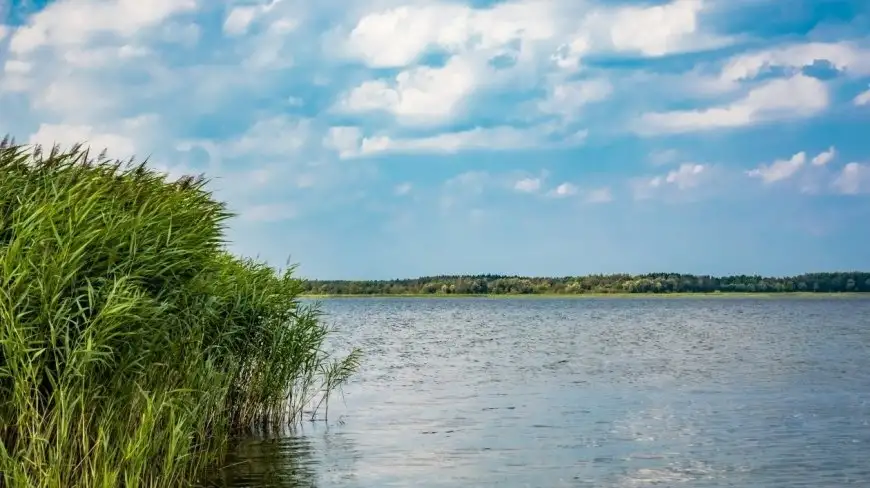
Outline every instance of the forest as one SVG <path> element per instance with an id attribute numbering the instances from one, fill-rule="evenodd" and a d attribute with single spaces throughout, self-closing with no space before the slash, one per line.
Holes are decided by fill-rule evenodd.
<path id="1" fill-rule="evenodd" d="M 497 275 L 439 276 L 389 280 L 304 280 L 303 285 L 305 295 L 571 295 L 594 294 L 662 294 L 685 293 L 788 293 L 797 292 L 820 293 L 841 293 L 870 292 L 870 272 L 826 272 L 804 274 L 788 277 L 767 277 L 755 275 L 716 276 L 668 273 L 654 273 L 638 275 L 620 274 L 555 277 L 530 277 Z"/>

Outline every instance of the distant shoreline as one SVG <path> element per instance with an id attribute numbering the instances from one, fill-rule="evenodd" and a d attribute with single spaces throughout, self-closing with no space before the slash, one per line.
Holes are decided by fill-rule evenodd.
<path id="1" fill-rule="evenodd" d="M 805 298 L 822 299 L 826 298 L 849 299 L 870 299 L 870 293 L 864 292 L 778 292 L 774 293 L 760 292 L 687 292 L 685 293 L 596 293 L 574 294 L 302 294 L 299 298 L 312 299 L 370 298 L 439 299 L 469 299 L 473 298 L 498 299 L 621 299 L 665 299 L 688 298 L 710 298 L 725 299 L 756 298 L 763 299 L 786 298 Z"/>
<path id="2" fill-rule="evenodd" d="M 304 295 L 323 296 L 403 296 L 414 297 L 464 296 L 487 297 L 516 296 L 561 297 L 635 297 L 726 296 L 730 297 L 774 295 L 779 296 L 816 296 L 820 294 L 870 294 L 870 272 L 847 271 L 836 272 L 808 273 L 794 276 L 768 277 L 757 275 L 712 276 L 671 273 L 653 273 L 642 275 L 619 274 L 553 277 L 531 277 L 496 275 L 448 275 L 392 280 L 329 280 L 303 279 L 301 291 Z"/>

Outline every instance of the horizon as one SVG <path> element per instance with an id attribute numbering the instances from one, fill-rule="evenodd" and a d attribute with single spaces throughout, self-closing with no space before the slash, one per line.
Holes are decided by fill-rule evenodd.
<path id="1" fill-rule="evenodd" d="M 288 256 L 298 263 L 297 275 L 376 280 L 484 269 L 525 277 L 607 274 L 614 270 L 636 275 L 650 269 L 703 270 L 710 275 L 794 276 L 807 270 L 870 269 L 870 138 L 870 1 L 588 0 L 363 0 L 355 2 L 285 0 L 138 2 L 115 0 L 14 0 L 0 3 L 0 132 L 24 143 L 67 146 L 80 141 L 120 159 L 149 157 L 149 165 L 172 176 L 206 173 L 211 191 L 239 216 L 230 221 L 226 235 L 231 252 L 283 266 Z"/>

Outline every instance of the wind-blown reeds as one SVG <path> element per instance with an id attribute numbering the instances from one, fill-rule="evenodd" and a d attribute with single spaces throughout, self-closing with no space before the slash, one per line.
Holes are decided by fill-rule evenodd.
<path id="1" fill-rule="evenodd" d="M 359 351 L 335 360 L 323 349 L 329 331 L 316 307 L 298 302 L 302 283 L 293 277 L 293 266 L 281 273 L 260 262 L 233 257 L 224 250 L 223 227 L 232 214 L 206 190 L 206 179 L 186 177 L 172 183 L 146 166 L 91 157 L 81 146 L 48 152 L 4 140 L 0 145 L 0 487 L 165 487 L 194 484 L 206 470 L 220 463 L 233 433 L 298 421 L 305 406 L 343 384 L 358 365 Z"/>

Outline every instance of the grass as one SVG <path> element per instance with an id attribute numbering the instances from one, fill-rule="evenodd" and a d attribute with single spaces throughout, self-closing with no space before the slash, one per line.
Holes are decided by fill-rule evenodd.
<path id="1" fill-rule="evenodd" d="M 5 140 L 0 144 L 0 488 L 106 487 L 166 487 L 195 485 L 209 469 L 221 464 L 233 436 L 254 429 L 263 430 L 298 422 L 305 407 L 316 405 L 344 383 L 359 364 L 359 350 L 335 359 L 323 347 L 330 331 L 316 306 L 298 301 L 303 289 L 292 268 L 279 272 L 259 262 L 233 257 L 224 250 L 224 224 L 232 215 L 205 190 L 205 179 L 186 177 L 171 183 L 145 167 L 91 156 L 79 146 L 66 151 L 20 146 Z"/>
<path id="2" fill-rule="evenodd" d="M 752 292 L 687 292 L 683 293 L 596 293 L 574 294 L 301 294 L 299 298 L 310 299 L 371 298 L 413 298 L 446 299 L 480 298 L 495 299 L 590 299 L 661 299 L 694 298 L 740 299 L 754 298 L 759 299 L 791 298 L 814 299 L 830 298 L 852 299 L 861 298 L 870 299 L 870 293 L 854 292 L 831 293 L 809 292 L 788 292 L 774 293 Z"/>

